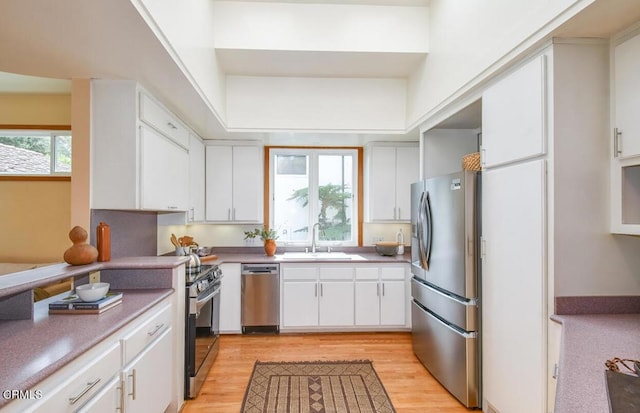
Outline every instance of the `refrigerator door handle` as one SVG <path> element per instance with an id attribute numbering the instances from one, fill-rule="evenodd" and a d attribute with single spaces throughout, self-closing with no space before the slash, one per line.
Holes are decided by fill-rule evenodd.
<path id="1" fill-rule="evenodd" d="M 425 209 L 425 199 L 426 193 L 422 192 L 420 199 L 419 206 L 419 212 L 417 222 L 417 231 L 418 249 L 420 261 L 420 264 L 423 269 L 428 269 L 428 263 L 426 255 L 425 245 L 423 237 L 424 233 Z"/>
<path id="2" fill-rule="evenodd" d="M 426 196 L 424 198 L 424 207 L 423 209 L 425 212 L 427 227 L 427 240 L 425 248 L 424 255 L 425 268 L 428 269 L 429 264 L 432 245 L 433 226 L 430 197 L 429 192 L 426 192 Z"/>

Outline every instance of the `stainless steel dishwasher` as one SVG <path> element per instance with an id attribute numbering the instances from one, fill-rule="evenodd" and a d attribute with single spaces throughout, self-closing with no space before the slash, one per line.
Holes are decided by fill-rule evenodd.
<path id="1" fill-rule="evenodd" d="M 241 316 L 242 330 L 243 334 L 254 333 L 279 333 L 280 292 L 279 283 L 279 264 L 242 264 L 241 277 Z"/>

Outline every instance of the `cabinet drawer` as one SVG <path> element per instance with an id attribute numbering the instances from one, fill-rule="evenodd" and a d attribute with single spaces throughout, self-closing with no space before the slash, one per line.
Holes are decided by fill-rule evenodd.
<path id="1" fill-rule="evenodd" d="M 287 267 L 282 269 L 283 274 L 282 276 L 283 280 L 316 280 L 317 278 L 318 271 L 317 267 Z"/>
<path id="2" fill-rule="evenodd" d="M 386 280 L 405 280 L 405 268 L 399 267 L 381 267 L 381 279 Z"/>
<path id="3" fill-rule="evenodd" d="M 144 320 L 130 332 L 124 336 L 122 340 L 123 348 L 123 364 L 126 365 L 132 360 L 149 344 L 155 339 L 160 336 L 162 332 L 171 326 L 171 318 L 170 305 L 167 304 Z"/>
<path id="4" fill-rule="evenodd" d="M 320 267 L 320 280 L 353 280 L 354 272 L 354 267 Z"/>
<path id="5" fill-rule="evenodd" d="M 188 149 L 189 147 L 189 131 L 181 122 L 146 94 L 142 92 L 140 94 L 140 118 L 145 122 L 176 142 L 178 144 Z"/>
<path id="6" fill-rule="evenodd" d="M 67 378 L 57 385 L 55 389 L 47 389 L 48 384 L 36 386 L 42 391 L 44 397 L 35 409 L 26 411 L 37 413 L 60 412 L 75 412 L 81 405 L 89 400 L 102 388 L 109 383 L 110 379 L 118 374 L 120 367 L 120 345 L 117 341 L 110 344 L 106 349 L 102 349 L 98 352 L 92 351 L 83 356 L 72 365 L 79 371 L 70 375 L 68 371 L 62 371 L 50 378 L 49 383 L 54 383 L 61 378 L 66 376 Z M 47 397 L 50 393 L 51 397 Z"/>
<path id="7" fill-rule="evenodd" d="M 379 277 L 379 269 L 378 267 L 374 267 L 366 268 L 362 267 L 360 268 L 356 268 L 355 270 L 355 274 L 356 280 L 375 280 L 377 281 Z"/>

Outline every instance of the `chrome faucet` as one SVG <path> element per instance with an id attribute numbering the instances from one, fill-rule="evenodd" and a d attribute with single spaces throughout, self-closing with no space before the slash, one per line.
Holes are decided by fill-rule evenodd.
<path id="1" fill-rule="evenodd" d="M 319 228 L 319 224 L 318 222 L 314 224 L 312 228 L 312 238 L 311 251 L 312 253 L 316 253 L 316 233 L 318 226 Z"/>

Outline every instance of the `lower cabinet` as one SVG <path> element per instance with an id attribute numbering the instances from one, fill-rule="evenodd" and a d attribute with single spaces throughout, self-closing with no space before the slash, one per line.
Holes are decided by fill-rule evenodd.
<path id="1" fill-rule="evenodd" d="M 170 359 L 173 349 L 170 332 L 172 328 L 167 328 L 127 366 L 123 370 L 122 377 L 124 400 L 123 412 L 160 412 L 164 412 L 171 401 L 171 394 L 172 376 Z"/>
<path id="2" fill-rule="evenodd" d="M 366 330 L 381 328 L 409 328 L 407 313 L 408 309 L 407 282 L 408 264 L 399 264 L 388 265 L 379 263 L 363 264 L 326 263 L 322 264 L 292 264 L 282 263 L 281 268 L 281 330 L 308 329 L 328 331 L 345 329 Z"/>
<path id="3" fill-rule="evenodd" d="M 223 276 L 222 281 L 220 301 L 220 333 L 241 333 L 241 264 L 237 263 L 223 263 L 221 266 Z"/>
<path id="4" fill-rule="evenodd" d="M 50 412 L 63 413 L 71 412 L 94 413 L 163 413 L 171 403 L 173 380 L 174 375 L 182 373 L 173 371 L 173 340 L 171 320 L 171 303 L 163 302 L 136 319 L 43 381 L 37 384 L 31 392 L 42 396 L 36 401 L 26 400 L 13 402 L 3 408 L 1 412 L 40 413 Z"/>

